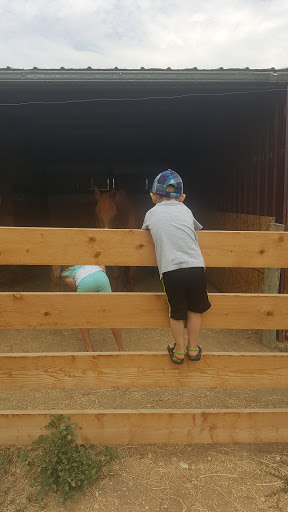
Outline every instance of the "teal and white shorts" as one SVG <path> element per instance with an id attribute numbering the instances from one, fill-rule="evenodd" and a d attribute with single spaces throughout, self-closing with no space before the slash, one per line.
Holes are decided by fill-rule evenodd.
<path id="1" fill-rule="evenodd" d="M 111 288 L 109 280 L 105 272 L 99 266 L 95 265 L 77 265 L 69 267 L 63 271 L 62 275 L 70 277 L 76 282 L 77 292 L 99 292 L 106 293 L 111 292 Z"/>
<path id="2" fill-rule="evenodd" d="M 81 279 L 77 287 L 77 292 L 95 292 L 106 293 L 111 292 L 111 288 L 109 280 L 105 272 L 103 270 L 99 271 L 96 271 L 92 273 Z"/>

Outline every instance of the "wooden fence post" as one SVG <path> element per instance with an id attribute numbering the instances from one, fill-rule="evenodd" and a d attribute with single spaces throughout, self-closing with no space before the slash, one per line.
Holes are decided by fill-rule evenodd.
<path id="1" fill-rule="evenodd" d="M 264 268 L 264 273 L 263 294 L 278 294 L 279 291 L 281 268 Z M 262 330 L 262 344 L 270 349 L 274 349 L 277 345 L 277 341 L 276 330 Z M 270 223 L 268 227 L 268 231 L 280 232 L 284 232 L 285 228 L 283 224 L 274 223 Z"/>

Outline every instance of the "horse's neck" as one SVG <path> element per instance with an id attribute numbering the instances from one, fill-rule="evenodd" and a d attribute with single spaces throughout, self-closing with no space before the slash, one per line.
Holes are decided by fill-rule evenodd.
<path id="1" fill-rule="evenodd" d="M 136 209 L 131 199 L 127 195 L 125 191 L 119 191 L 118 204 L 117 202 L 118 217 L 118 221 L 121 228 L 126 229 L 131 229 L 136 228 L 137 223 L 136 222 Z"/>

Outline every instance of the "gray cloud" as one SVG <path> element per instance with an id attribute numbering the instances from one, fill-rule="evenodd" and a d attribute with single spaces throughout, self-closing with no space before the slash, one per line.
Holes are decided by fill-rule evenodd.
<path id="1" fill-rule="evenodd" d="M 89 66 L 96 67 L 172 67 L 176 68 L 196 66 L 200 68 L 235 67 L 288 67 L 288 0 L 165 0 L 80 0 L 5 0 L 0 0 L 0 66 L 25 67 L 85 67 Z"/>

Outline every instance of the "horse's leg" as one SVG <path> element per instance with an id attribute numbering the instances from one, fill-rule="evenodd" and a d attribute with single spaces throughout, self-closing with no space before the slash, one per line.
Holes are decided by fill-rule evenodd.
<path id="1" fill-rule="evenodd" d="M 120 267 L 111 267 L 111 287 L 113 292 L 117 292 L 118 291 L 118 287 L 120 275 Z"/>
<path id="2" fill-rule="evenodd" d="M 127 279 L 128 289 L 131 293 L 132 292 L 134 291 L 135 283 L 135 279 L 136 267 L 134 266 L 130 267 L 127 267 Z"/>
<path id="3" fill-rule="evenodd" d="M 54 264 L 51 268 L 51 287 L 53 292 L 58 292 L 59 290 L 59 286 L 60 270 L 60 266 L 55 266 Z"/>

